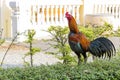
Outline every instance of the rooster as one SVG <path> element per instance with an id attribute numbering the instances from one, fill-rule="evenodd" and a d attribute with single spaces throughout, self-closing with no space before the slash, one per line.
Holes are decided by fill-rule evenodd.
<path id="1" fill-rule="evenodd" d="M 73 16 L 67 12 L 65 14 L 66 19 L 67 17 L 68 23 L 68 24 L 70 32 L 68 36 L 68 40 L 70 47 L 72 50 L 73 51 L 74 51 L 78 58 L 78 64 L 82 63 L 81 62 L 81 55 L 83 55 L 85 64 L 87 60 L 87 57 L 86 52 L 90 52 L 93 56 L 100 57 L 102 57 L 107 58 L 105 57 L 111 58 L 116 52 L 115 47 L 112 42 L 108 39 L 104 37 L 100 37 L 92 41 L 89 41 L 83 33 L 79 31 L 78 26 L 77 28 L 77 24 Z"/>

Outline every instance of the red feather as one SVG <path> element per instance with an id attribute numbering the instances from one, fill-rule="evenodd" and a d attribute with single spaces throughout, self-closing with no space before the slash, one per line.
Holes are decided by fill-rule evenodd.
<path id="1" fill-rule="evenodd" d="M 84 50 L 85 51 L 89 50 L 88 49 L 89 44 L 90 46 L 90 41 L 81 33 L 77 34 L 74 34 L 74 36 L 70 36 L 69 39 L 70 41 L 79 42 Z"/>

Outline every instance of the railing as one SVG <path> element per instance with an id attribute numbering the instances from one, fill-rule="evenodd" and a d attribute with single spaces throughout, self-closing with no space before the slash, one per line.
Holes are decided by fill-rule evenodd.
<path id="1" fill-rule="evenodd" d="M 86 10 L 84 11 L 86 11 L 85 14 L 93 14 L 102 13 L 107 14 L 111 14 L 115 17 L 113 18 L 120 18 L 120 4 L 119 0 L 95 0 L 91 2 L 92 1 L 86 0 L 85 0 L 85 4 L 84 5 Z"/>
<path id="2" fill-rule="evenodd" d="M 53 1 L 47 0 L 32 0 L 34 1 L 30 3 L 30 2 L 27 0 L 23 1 L 25 2 L 22 1 L 21 3 L 22 5 L 20 5 L 20 9 L 21 13 L 25 16 L 25 14 L 22 13 L 26 13 L 26 17 L 27 16 L 29 16 L 27 20 L 29 20 L 33 23 L 32 24 L 40 25 L 44 24 L 51 25 L 65 25 L 67 23 L 64 15 L 66 11 L 70 12 L 75 18 L 79 24 L 80 22 L 80 5 L 82 5 L 82 1 L 80 0 L 51 0 Z M 25 4 L 24 6 L 26 7 L 21 6 L 24 4 Z M 29 2 L 29 4 L 27 4 L 28 2 Z M 26 11 L 25 9 L 26 8 Z"/>
<path id="3" fill-rule="evenodd" d="M 104 1 L 102 0 L 98 0 L 102 2 L 100 3 L 96 1 L 94 4 L 94 13 L 101 13 L 112 14 L 113 15 L 115 19 L 119 19 L 120 17 L 120 2 L 117 0 L 118 1 L 114 0 L 108 0 L 110 1 L 106 0 Z"/>
<path id="4" fill-rule="evenodd" d="M 71 13 L 75 18 L 77 22 L 78 23 L 82 22 L 80 20 L 81 15 L 80 14 L 80 9 L 82 4 L 83 6 L 83 2 L 80 0 L 18 0 L 16 7 L 18 7 L 18 8 L 17 12 L 20 13 L 16 15 L 17 17 L 17 23 L 15 23 L 13 20 L 13 24 L 18 24 L 16 25 L 18 26 L 14 26 L 15 28 L 17 27 L 17 30 L 16 32 L 20 32 L 20 33 L 25 31 L 29 29 L 34 29 L 36 31 L 36 35 L 35 37 L 39 39 L 44 38 L 49 38 L 48 36 L 49 34 L 42 30 L 45 30 L 52 25 L 55 26 L 59 25 L 60 26 L 67 26 L 68 24 L 67 19 L 65 17 L 65 12 L 67 11 Z M 25 38 L 24 36 L 20 36 L 19 41 L 23 41 Z"/>
<path id="5" fill-rule="evenodd" d="M 112 16 L 111 15 L 113 16 L 113 20 L 112 20 L 115 26 L 120 26 L 120 1 L 118 0 L 96 0 L 92 1 L 88 0 L 84 0 L 85 2 L 84 1 L 85 13 L 84 11 L 85 15 L 88 14 L 103 14 L 104 16 L 104 14 L 108 16 L 108 15 Z"/>

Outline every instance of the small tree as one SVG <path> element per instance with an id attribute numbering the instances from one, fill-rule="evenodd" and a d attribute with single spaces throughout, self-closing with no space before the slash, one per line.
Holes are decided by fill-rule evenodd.
<path id="1" fill-rule="evenodd" d="M 28 30 L 27 35 L 27 40 L 24 42 L 29 43 L 29 52 L 25 54 L 24 58 L 23 58 L 25 63 L 27 63 L 25 60 L 25 57 L 30 55 L 30 62 L 30 66 L 33 67 L 33 56 L 36 52 L 40 52 L 40 49 L 38 48 L 33 48 L 32 44 L 33 46 L 33 43 L 32 43 L 34 39 L 34 35 L 36 34 L 35 30 Z M 28 64 L 29 64 L 29 63 L 28 63 Z"/>
<path id="2" fill-rule="evenodd" d="M 76 62 L 75 58 L 71 55 L 71 50 L 67 42 L 68 38 L 67 35 L 68 37 L 68 30 L 69 32 L 68 27 L 55 26 L 51 26 L 51 28 L 50 26 L 46 32 L 50 33 L 51 37 L 52 35 L 51 39 L 46 40 L 44 41 L 48 41 L 50 46 L 55 49 L 57 50 L 53 52 L 45 52 L 47 53 L 56 55 L 58 59 L 63 60 L 63 63 L 66 64 L 73 62 Z"/>

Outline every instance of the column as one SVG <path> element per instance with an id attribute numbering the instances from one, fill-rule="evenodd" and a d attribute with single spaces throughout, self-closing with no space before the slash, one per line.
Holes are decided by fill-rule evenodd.
<path id="1" fill-rule="evenodd" d="M 75 5 L 73 5 L 72 8 L 72 14 L 75 18 Z"/>
<path id="2" fill-rule="evenodd" d="M 108 13 L 108 5 L 106 3 L 105 8 L 105 13 L 109 14 Z"/>
<path id="3" fill-rule="evenodd" d="M 98 4 L 98 12 L 96 13 L 101 13 L 101 6 L 102 5 Z"/>
<path id="4" fill-rule="evenodd" d="M 63 15 L 62 10 L 63 6 L 61 4 L 60 7 L 60 23 L 63 23 L 63 19 L 62 21 Z"/>
<path id="5" fill-rule="evenodd" d="M 58 5 L 56 5 L 55 8 L 55 23 L 58 24 Z"/>
<path id="6" fill-rule="evenodd" d="M 36 2 L 34 2 L 33 5 L 33 13 L 32 24 L 33 22 L 32 26 L 35 27 L 35 13 L 36 7 L 35 9 L 36 5 Z M 22 2 L 22 1 L 21 0 L 21 2 Z"/>
<path id="7" fill-rule="evenodd" d="M 118 8 L 119 10 L 118 9 L 119 20 L 120 18 L 120 7 Z"/>
<path id="8" fill-rule="evenodd" d="M 49 19 L 50 16 L 49 15 L 49 10 L 50 6 L 48 5 L 45 7 L 47 8 L 46 11 L 47 9 L 46 14 L 47 23 L 48 25 L 50 20 Z"/>
<path id="9" fill-rule="evenodd" d="M 45 24 L 45 12 L 44 14 L 45 10 L 45 6 L 43 5 L 40 7 L 42 8 L 41 17 L 42 24 Z"/>
<path id="10" fill-rule="evenodd" d="M 114 17 L 115 19 L 115 5 L 112 5 L 112 14 Z"/>
<path id="11" fill-rule="evenodd" d="M 54 24 L 54 5 L 51 5 L 51 23 Z"/>
<path id="12" fill-rule="evenodd" d="M 117 5 L 113 8 L 115 8 L 115 16 L 118 20 L 119 15 L 118 17 L 119 12 L 118 14 L 118 12 L 119 6 Z"/>
<path id="13" fill-rule="evenodd" d="M 41 25 L 42 23 L 42 6 L 38 5 L 38 24 Z"/>
<path id="14" fill-rule="evenodd" d="M 111 5 L 108 5 L 108 13 L 111 14 L 112 14 L 111 11 Z"/>
<path id="15" fill-rule="evenodd" d="M 94 5 L 94 14 L 98 13 L 97 12 L 98 7 L 95 3 Z"/>
<path id="16" fill-rule="evenodd" d="M 64 5 L 64 12 L 63 16 L 64 14 L 63 20 L 66 25 L 67 23 L 67 19 L 65 18 L 65 14 L 67 11 L 67 7 L 68 6 Z"/>
<path id="17" fill-rule="evenodd" d="M 101 5 L 101 13 L 105 13 L 105 5 L 103 5 L 105 4 Z"/>
<path id="18" fill-rule="evenodd" d="M 78 4 L 76 11 L 76 20 L 79 25 L 80 23 L 80 18 L 79 13 L 80 15 L 79 11 L 79 7 L 80 7 Z"/>

